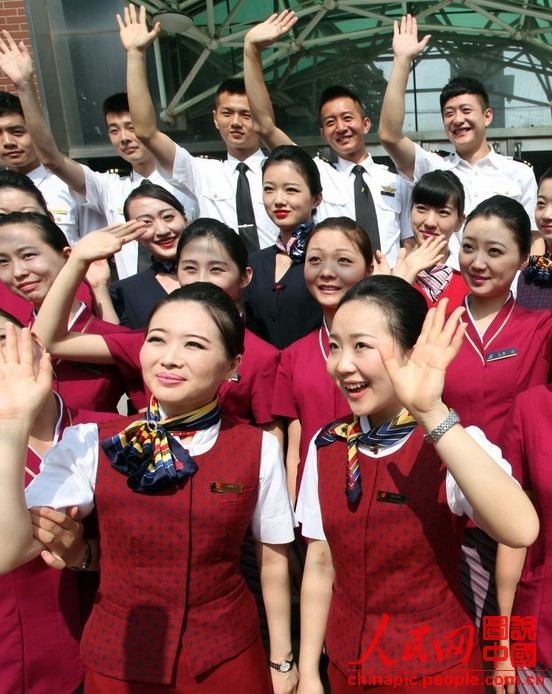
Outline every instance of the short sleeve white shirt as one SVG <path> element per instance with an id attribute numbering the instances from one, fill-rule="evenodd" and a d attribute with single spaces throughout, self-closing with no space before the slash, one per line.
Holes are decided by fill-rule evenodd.
<path id="1" fill-rule="evenodd" d="M 61 441 L 48 451 L 43 458 L 39 474 L 26 489 L 27 506 L 47 505 L 57 509 L 63 509 L 75 505 L 79 507 L 81 517 L 88 515 L 94 507 L 94 494 L 98 465 L 98 428 L 96 424 L 84 424 L 67 428 Z M 258 497 L 251 524 L 252 533 L 256 540 L 270 544 L 290 543 L 294 538 L 294 520 L 279 443 L 273 435 L 263 432 L 260 464 Z M 187 447 L 191 456 L 197 456 L 207 452 L 214 446 L 221 426 L 217 424 L 198 432 Z"/>
<path id="2" fill-rule="evenodd" d="M 537 182 L 531 167 L 523 163 L 497 153 L 491 147 L 488 155 L 471 165 L 456 153 L 443 157 L 434 152 L 429 152 L 416 143 L 415 154 L 414 181 L 418 181 L 423 174 L 437 169 L 452 170 L 458 177 L 464 186 L 466 198 L 465 203 L 465 214 L 469 214 L 479 203 L 497 194 L 513 198 L 522 204 L 531 221 L 531 229 L 536 229 L 535 214 L 537 195 Z M 457 232 L 448 244 L 452 257 L 457 256 L 461 241 L 461 232 Z"/>
<path id="3" fill-rule="evenodd" d="M 172 173 L 157 169 L 169 184 L 196 197 L 199 205 L 199 216 L 210 217 L 221 221 L 236 231 L 238 226 L 236 207 L 236 192 L 239 173 L 235 170 L 240 160 L 230 155 L 224 161 L 194 156 L 177 144 Z M 276 241 L 279 231 L 276 225 L 269 218 L 264 207 L 262 192 L 262 166 L 266 157 L 260 149 L 243 161 L 249 168 L 247 174 L 261 249 L 272 246 Z"/>
<path id="4" fill-rule="evenodd" d="M 310 442 L 296 508 L 296 520 L 302 524 L 302 533 L 304 537 L 321 540 L 325 540 L 318 493 L 318 480 L 317 449 L 314 442 L 318 433 Z M 473 510 L 451 473 L 447 469 L 446 476 L 446 491 L 448 504 L 451 511 L 457 516 L 466 515 L 472 519 Z M 505 472 L 511 475 L 511 466 L 502 456 L 500 448 L 489 442 L 482 431 L 478 427 L 470 426 L 465 430 Z M 393 454 L 403 446 L 411 434 L 396 444 L 379 450 L 377 454 L 363 445 L 359 446 L 359 450 L 365 455 L 372 458 L 381 458 Z M 360 422 L 363 432 L 370 428 L 366 417 L 360 417 Z M 345 463 L 344 461 L 343 472 L 345 482 Z"/>
<path id="5" fill-rule="evenodd" d="M 382 251 L 391 267 L 396 263 L 401 240 L 412 236 L 410 224 L 410 184 L 384 166 L 375 163 L 370 155 L 361 163 L 365 171 L 363 177 L 370 190 L 375 205 Z M 340 158 L 335 167 L 322 158 L 314 157 L 320 173 L 323 191 L 323 201 L 317 211 L 315 218 L 317 222 L 331 216 L 347 216 L 355 220 L 354 190 L 355 176 L 352 172 L 354 162 Z"/>

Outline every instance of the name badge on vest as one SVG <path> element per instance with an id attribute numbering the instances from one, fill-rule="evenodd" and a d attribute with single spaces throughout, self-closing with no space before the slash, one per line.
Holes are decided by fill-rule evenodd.
<path id="1" fill-rule="evenodd" d="M 489 353 L 486 357 L 486 361 L 490 362 L 504 359 L 517 356 L 517 352 L 516 348 L 508 348 L 498 351 Z"/>
<path id="2" fill-rule="evenodd" d="M 406 500 L 404 495 L 388 491 L 383 491 L 377 490 L 377 501 L 380 502 L 390 503 L 397 504 L 404 504 Z"/>
<path id="3" fill-rule="evenodd" d="M 211 492 L 220 493 L 232 493 L 239 494 L 243 493 L 244 489 L 244 484 L 234 483 L 210 482 L 210 488 Z"/>

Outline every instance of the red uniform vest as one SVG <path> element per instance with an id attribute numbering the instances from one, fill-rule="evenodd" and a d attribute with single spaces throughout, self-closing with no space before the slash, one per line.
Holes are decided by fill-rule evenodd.
<path id="1" fill-rule="evenodd" d="M 470 626 L 457 636 L 456 640 L 472 635 L 472 622 L 462 604 L 459 565 L 460 549 L 466 518 L 456 516 L 450 511 L 446 497 L 445 483 L 446 469 L 431 446 L 423 441 L 423 432 L 418 427 L 397 453 L 379 458 L 372 458 L 359 454 L 363 494 L 355 505 L 348 505 L 345 493 L 347 446 L 342 440 L 318 450 L 319 496 L 325 534 L 331 550 L 335 571 L 334 585 L 326 635 L 328 658 L 346 675 L 358 667 L 350 662 L 364 659 L 360 668 L 375 671 L 390 670 L 431 673 L 442 671 L 460 662 L 474 647 L 455 653 L 440 652 L 432 643 L 436 640 L 442 649 L 450 643 L 445 637 L 461 627 Z M 420 628 L 422 659 L 409 646 L 415 639 L 411 632 Z M 389 619 L 377 642 L 373 644 L 385 613 Z M 478 638 L 473 634 L 473 647 Z"/>
<path id="2" fill-rule="evenodd" d="M 72 694 L 82 682 L 83 669 L 79 648 L 79 642 L 82 625 L 76 574 L 68 570 L 61 571 L 47 567 L 40 556 L 6 574 L 0 576 L 0 691 L 15 694 L 30 692 L 34 694 Z M 32 449 L 27 448 L 26 467 L 36 476 L 39 472 L 41 459 Z M 64 407 L 61 425 L 61 433 L 70 423 L 68 411 Z M 25 471 L 25 487 L 32 481 L 33 475 Z"/>
<path id="3" fill-rule="evenodd" d="M 101 450 L 95 493 L 101 540 L 101 580 L 96 602 L 82 638 L 82 653 L 85 664 L 103 674 L 125 680 L 165 684 L 170 683 L 181 643 L 183 657 L 191 675 L 196 676 L 238 654 L 254 642 L 259 632 L 259 621 L 254 599 L 246 586 L 239 569 L 242 542 L 257 503 L 262 432 L 247 425 L 233 425 L 223 421 L 217 441 L 211 450 L 194 458 L 199 469 L 181 485 L 153 495 L 134 493 L 127 487 L 126 478 L 113 468 Z M 120 431 L 129 420 L 99 425 L 100 442 Z M 243 484 L 243 492 L 218 493 L 210 488 L 213 482 Z"/>

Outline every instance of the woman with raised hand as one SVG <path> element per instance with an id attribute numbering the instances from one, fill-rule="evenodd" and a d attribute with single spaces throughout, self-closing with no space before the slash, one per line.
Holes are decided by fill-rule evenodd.
<path id="1" fill-rule="evenodd" d="M 463 185 L 452 171 L 437 170 L 424 174 L 418 181 L 412 191 L 410 220 L 417 248 L 407 255 L 402 251 L 392 273 L 406 280 L 422 293 L 429 307 L 435 306 L 440 299 L 445 298 L 449 300 L 449 311 L 460 306 L 469 290 L 467 285 L 450 256 L 448 245 L 454 234 L 460 230 L 465 219 L 464 210 L 465 195 Z M 378 254 L 379 259 L 385 264 L 385 259 Z"/>
<path id="2" fill-rule="evenodd" d="M 72 251 L 64 234 L 49 216 L 33 212 L 15 212 L 0 217 L 0 279 L 13 294 L 29 302 L 29 315 L 27 319 L 31 324 L 60 272 L 68 261 Z M 93 411 L 116 412 L 119 399 L 131 386 L 114 366 L 100 365 L 81 358 L 78 364 L 63 360 L 59 354 L 54 362 L 54 389 L 60 393 L 67 405 Z M 84 275 L 67 300 L 67 310 L 64 314 L 66 322 L 64 328 L 77 333 L 96 336 L 125 331 L 124 327 L 114 325 L 96 318 L 86 304 L 74 297 Z M 142 232 L 141 222 L 132 222 L 124 225 L 116 225 L 127 239 L 135 238 Z"/>
<path id="3" fill-rule="evenodd" d="M 186 214 L 180 201 L 163 187 L 145 180 L 129 194 L 124 203 L 123 212 L 126 220 L 139 220 L 145 229 L 138 240 L 142 251 L 149 255 L 151 265 L 132 276 L 109 284 L 109 292 L 119 323 L 133 329 L 140 329 L 145 325 L 152 309 L 169 293 L 180 286 L 176 274 L 176 251 L 179 240 L 188 224 Z"/>
<path id="4" fill-rule="evenodd" d="M 46 200 L 39 189 L 28 176 L 12 170 L 0 171 L 0 215 L 6 215 L 16 212 L 31 212 L 44 215 L 55 221 L 47 206 Z M 26 325 L 31 317 L 32 304 L 8 290 L 2 281 L 0 283 L 0 306 Z M 92 299 L 89 288 L 85 283 L 78 289 L 78 298 L 88 306 L 92 306 Z"/>
<path id="5" fill-rule="evenodd" d="M 141 379 L 139 357 L 143 335 L 142 331 L 133 331 L 127 334 L 114 334 L 99 336 L 74 334 L 68 331 L 64 319 L 70 306 L 70 298 L 92 262 L 107 257 L 120 249 L 126 239 L 124 233 L 115 232 L 93 232 L 82 239 L 74 248 L 68 263 L 39 314 L 35 329 L 48 349 L 57 356 L 79 361 L 84 359 L 100 363 L 116 364 L 128 380 Z M 200 280 L 218 285 L 240 306 L 242 289 L 247 286 L 251 278 L 246 248 L 239 236 L 223 223 L 213 219 L 201 218 L 191 223 L 177 246 L 177 276 L 180 284 L 184 285 Z M 272 417 L 271 410 L 275 376 L 279 358 L 277 350 L 246 329 L 245 342 L 247 352 L 238 372 L 221 386 L 219 396 L 223 412 L 240 422 L 256 424 L 282 438 L 281 423 Z"/>
<path id="6" fill-rule="evenodd" d="M 301 595 L 300 694 L 323 692 L 317 667 L 324 642 L 330 662 L 328 672 L 332 694 L 350 692 L 351 680 L 362 692 L 380 684 L 369 672 L 383 676 L 403 673 L 420 686 L 422 676 L 481 670 L 482 663 L 475 630 L 463 605 L 458 564 L 464 527 L 468 516 L 500 541 L 515 547 L 531 545 L 538 532 L 538 518 L 529 500 L 509 474 L 509 464 L 476 427 L 464 428 L 458 415 L 441 399 L 446 370 L 459 351 L 465 327 L 459 321 L 464 309 L 458 307 L 446 321 L 446 300 L 428 311 L 423 297 L 401 278 L 391 277 L 367 277 L 345 295 L 334 317 L 330 338 L 329 372 L 346 398 L 353 415 L 324 427 L 310 446 L 297 506 L 297 517 L 309 541 Z M 423 662 L 407 649 L 413 630 L 428 637 Z M 450 649 L 450 634 L 459 628 L 465 635 L 465 649 Z M 481 692 L 482 686 L 458 685 L 458 692 Z M 410 682 L 391 691 L 409 692 L 414 685 Z M 357 675 L 366 675 L 365 686 Z"/>
<path id="7" fill-rule="evenodd" d="M 99 594 L 81 642 L 85 669 L 85 692 L 160 692 L 221 694 L 242 689 L 255 694 L 275 693 L 294 692 L 298 678 L 291 651 L 289 620 L 289 587 L 286 545 L 293 537 L 293 520 L 279 445 L 275 438 L 255 428 L 221 419 L 216 395 L 222 381 L 233 377 L 242 359 L 244 326 L 233 302 L 221 289 L 206 283 L 195 283 L 171 293 L 152 313 L 140 357 L 144 378 L 152 395 L 144 420 L 121 419 L 106 425 L 86 425 L 68 430 L 62 442 L 48 454 L 43 469 L 23 497 L 22 477 L 23 455 L 31 423 L 48 390 L 50 379 L 49 360 L 43 357 L 38 376 L 31 362 L 31 336 L 24 330 L 20 340 L 7 325 L 6 346 L 0 358 L 0 446 L 6 471 L 1 495 L 0 534 L 4 548 L 0 570 L 7 571 L 37 555 L 40 548 L 34 540 L 26 505 L 78 506 L 84 516 L 96 505 L 100 527 L 101 579 Z M 270 631 L 270 675 L 259 635 L 257 610 L 238 569 L 241 542 L 250 524 L 257 541 L 264 598 Z M 12 404 L 15 391 L 27 393 Z"/>

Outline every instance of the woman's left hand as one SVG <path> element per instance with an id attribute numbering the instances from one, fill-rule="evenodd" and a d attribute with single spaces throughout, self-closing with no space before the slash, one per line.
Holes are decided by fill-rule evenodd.
<path id="1" fill-rule="evenodd" d="M 283 673 L 270 668 L 273 690 L 273 694 L 294 694 L 297 690 L 299 679 L 298 669 L 295 663 L 288 673 Z"/>
<path id="2" fill-rule="evenodd" d="M 461 307 L 457 308 L 446 321 L 447 299 L 442 299 L 436 307 L 429 310 L 423 325 L 422 331 L 412 351 L 401 358 L 389 345 L 378 346 L 381 357 L 399 400 L 421 425 L 427 420 L 431 428 L 433 416 L 437 412 L 438 418 L 442 419 L 443 405 L 441 397 L 445 379 L 446 369 L 459 352 L 466 326 L 460 319 L 465 309 Z"/>

